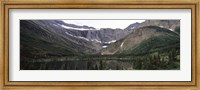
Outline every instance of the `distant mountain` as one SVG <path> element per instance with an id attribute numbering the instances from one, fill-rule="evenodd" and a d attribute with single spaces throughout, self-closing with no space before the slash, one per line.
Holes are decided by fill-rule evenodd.
<path id="1" fill-rule="evenodd" d="M 137 29 L 139 27 L 141 27 L 139 26 L 143 23 L 139 23 L 138 22 L 131 24 L 124 29 L 125 30 L 132 32 L 133 29 Z"/>
<path id="2" fill-rule="evenodd" d="M 66 33 L 69 34 L 70 34 L 77 37 L 78 36 L 80 36 L 86 38 L 91 41 L 94 41 L 104 44 L 111 42 L 114 40 L 115 41 L 120 39 L 128 34 L 127 32 L 120 29 L 103 28 L 102 28 L 99 30 L 95 30 L 97 29 L 91 30 L 86 30 L 82 31 L 80 30 L 66 29 L 67 30 Z"/>
<path id="3" fill-rule="evenodd" d="M 179 34 L 176 33 L 165 28 L 163 28 L 156 26 L 144 26 L 146 27 L 142 27 L 135 30 L 130 34 L 116 42 L 110 45 L 109 44 L 107 48 L 102 49 L 101 54 L 103 55 L 116 54 L 133 55 L 146 54 L 150 52 L 162 50 L 166 49 L 170 49 L 176 47 L 174 48 L 179 48 L 180 46 L 180 38 Z"/>
<path id="4" fill-rule="evenodd" d="M 93 27 L 87 26 L 80 26 L 72 24 L 67 23 L 62 21 L 52 20 L 53 21 L 49 20 L 48 19 L 48 23 L 47 25 L 51 25 L 54 29 L 55 27 L 60 29 L 65 30 L 65 32 L 66 34 L 75 38 L 79 38 L 84 39 L 88 41 L 90 41 L 101 44 L 101 45 L 104 49 L 105 46 L 115 42 L 116 41 L 124 37 L 133 31 L 131 30 L 133 29 L 125 29 L 127 30 L 120 29 L 104 28 L 97 29 Z M 47 21 L 42 21 L 45 23 L 47 22 Z"/>
<path id="5" fill-rule="evenodd" d="M 176 31 L 175 30 L 176 27 L 180 27 L 180 20 L 145 20 L 144 22 L 138 23 L 138 22 L 131 24 L 126 28 L 124 29 L 127 30 L 136 29 L 141 27 L 148 26 L 156 26 L 168 29 L 172 31 Z"/>

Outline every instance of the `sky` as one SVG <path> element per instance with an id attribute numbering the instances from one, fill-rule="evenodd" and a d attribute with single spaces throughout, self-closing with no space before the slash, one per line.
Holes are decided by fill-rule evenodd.
<path id="1" fill-rule="evenodd" d="M 130 25 L 130 24 L 138 22 L 138 23 L 143 22 L 146 20 L 61 20 L 66 23 L 74 24 L 82 26 L 84 25 L 91 26 L 98 29 L 103 28 L 111 28 L 116 29 L 114 28 L 119 28 L 123 29 Z"/>

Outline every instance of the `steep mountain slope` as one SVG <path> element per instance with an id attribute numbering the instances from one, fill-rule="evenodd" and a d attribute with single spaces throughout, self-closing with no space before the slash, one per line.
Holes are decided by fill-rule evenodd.
<path id="1" fill-rule="evenodd" d="M 98 43 L 92 42 L 88 42 L 87 40 L 80 38 L 75 38 L 65 33 L 67 31 L 64 29 L 55 27 L 47 24 L 52 23 L 54 22 L 41 21 L 37 20 L 33 21 L 29 20 L 21 20 L 20 23 L 20 51 L 21 57 L 30 57 L 32 58 L 53 56 L 57 56 L 76 55 L 90 54 L 94 54 L 98 53 L 101 48 L 101 45 Z"/>
<path id="2" fill-rule="evenodd" d="M 130 55 L 137 54 L 144 54 L 148 52 L 150 52 L 156 50 L 160 50 L 172 46 L 170 45 L 174 45 L 178 47 L 177 48 L 179 47 L 179 34 L 177 34 L 167 29 L 155 26 L 145 26 L 147 27 L 142 27 L 135 30 L 130 34 L 118 41 L 108 46 L 107 48 L 103 49 L 102 49 L 101 53 L 102 55 L 117 54 L 123 54 L 127 55 L 132 54 Z"/>

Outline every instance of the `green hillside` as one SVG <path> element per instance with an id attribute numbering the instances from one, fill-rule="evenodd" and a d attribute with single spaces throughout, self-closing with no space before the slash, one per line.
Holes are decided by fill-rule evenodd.
<path id="1" fill-rule="evenodd" d="M 158 36 L 155 36 L 141 42 L 140 44 L 135 47 L 137 48 L 134 48 L 124 51 L 120 53 L 117 54 L 126 55 L 142 55 L 155 52 L 167 52 L 171 50 L 172 49 L 179 50 L 180 48 L 180 44 L 179 37 L 172 35 L 162 35 Z"/>

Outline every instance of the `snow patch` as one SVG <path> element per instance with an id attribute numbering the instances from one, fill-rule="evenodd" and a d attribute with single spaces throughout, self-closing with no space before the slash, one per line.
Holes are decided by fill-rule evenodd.
<path id="1" fill-rule="evenodd" d="M 94 30 L 96 29 L 90 28 L 91 29 L 80 28 L 76 28 L 63 25 L 59 24 L 60 26 L 66 29 L 67 29 L 80 30 L 80 31 L 89 30 Z"/>
<path id="2" fill-rule="evenodd" d="M 123 43 L 119 46 L 122 47 L 124 43 L 125 42 L 121 42 Z"/>
<path id="3" fill-rule="evenodd" d="M 134 27 L 130 28 L 132 29 L 136 28 Z"/>
<path id="4" fill-rule="evenodd" d="M 99 43 L 103 43 L 102 42 L 96 39 L 92 39 L 90 40 L 84 37 L 78 36 L 73 35 L 67 32 L 64 32 L 68 35 L 76 38 L 87 40 L 85 41 L 94 41 Z"/>
<path id="5" fill-rule="evenodd" d="M 173 29 L 169 28 L 169 30 L 173 31 Z"/>
<path id="6" fill-rule="evenodd" d="M 116 42 L 116 40 L 111 40 L 113 41 L 105 42 L 103 43 L 110 44 Z"/>
<path id="7" fill-rule="evenodd" d="M 68 33 L 69 32 L 65 32 L 66 34 L 72 36 L 73 37 L 77 37 L 73 35 Z"/>
<path id="8" fill-rule="evenodd" d="M 108 46 L 102 46 L 102 48 L 106 48 Z"/>
<path id="9" fill-rule="evenodd" d="M 78 38 L 83 39 L 88 41 L 90 40 L 84 37 L 78 36 Z"/>
<path id="10" fill-rule="evenodd" d="M 87 40 L 85 41 L 89 41 L 90 40 L 84 37 L 78 36 L 77 36 L 67 33 L 69 32 L 64 32 L 68 35 L 76 38 Z"/>
<path id="11" fill-rule="evenodd" d="M 96 39 L 92 39 L 91 41 L 96 41 L 94 42 L 102 43 L 102 42 Z"/>

